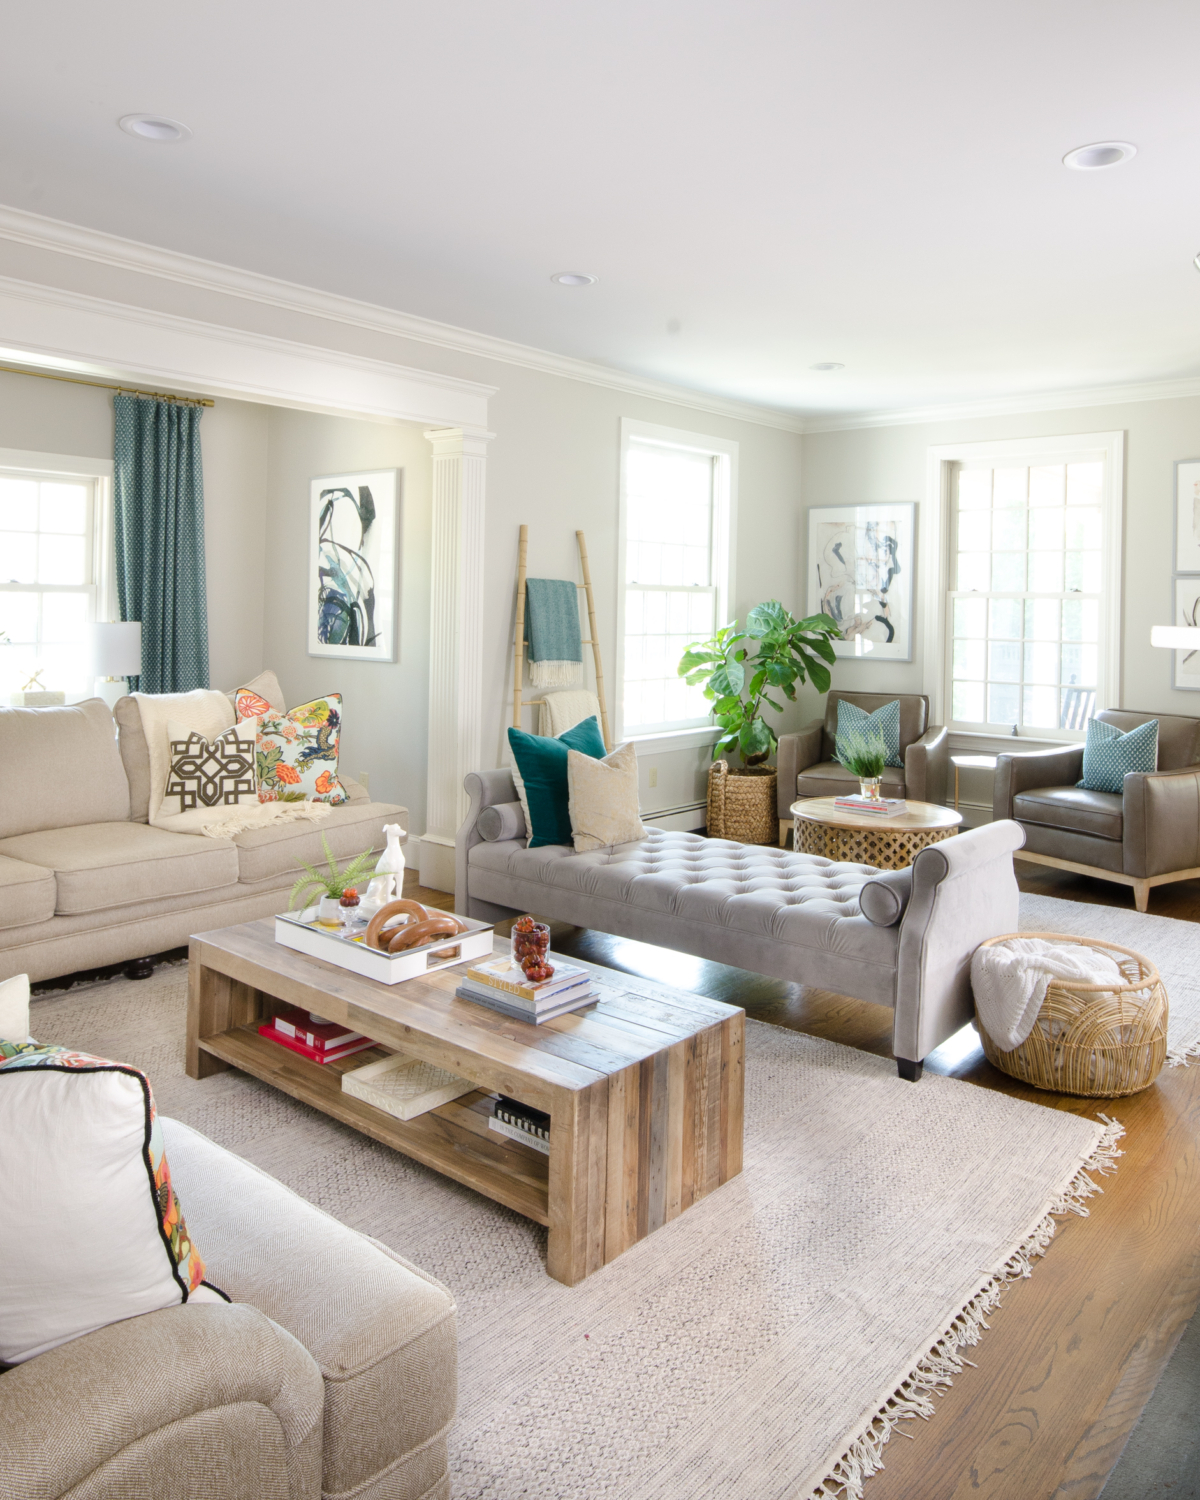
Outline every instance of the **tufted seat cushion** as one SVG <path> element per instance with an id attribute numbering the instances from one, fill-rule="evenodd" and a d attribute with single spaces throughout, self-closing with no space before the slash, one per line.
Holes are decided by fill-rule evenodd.
<path id="1" fill-rule="evenodd" d="M 795 950 L 796 969 L 811 984 L 837 984 L 844 993 L 849 970 L 855 973 L 860 997 L 892 1005 L 899 929 L 873 925 L 859 913 L 858 894 L 864 883 L 878 873 L 874 867 L 654 828 L 644 840 L 584 854 L 556 845 L 529 850 L 518 840 L 479 843 L 469 850 L 472 894 L 511 907 L 516 896 L 541 916 L 593 926 L 596 902 L 605 904 L 605 930 L 761 972 L 764 940 Z"/>

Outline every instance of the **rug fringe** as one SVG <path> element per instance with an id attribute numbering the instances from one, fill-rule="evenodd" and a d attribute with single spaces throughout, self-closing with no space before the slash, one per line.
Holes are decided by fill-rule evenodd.
<path id="1" fill-rule="evenodd" d="M 986 1318 L 999 1305 L 1005 1286 L 1015 1279 L 1030 1277 L 1033 1261 L 1044 1254 L 1055 1234 L 1054 1216 L 1069 1213 L 1088 1217 L 1087 1200 L 1103 1190 L 1089 1174 L 1109 1175 L 1116 1170 L 1124 1128 L 1118 1121 L 1101 1113 L 1105 1128 L 1092 1153 L 1029 1236 L 961 1311 L 939 1339 L 902 1382 L 861 1435 L 848 1447 L 822 1482 L 806 1496 L 804 1500 L 862 1500 L 864 1481 L 883 1468 L 882 1450 L 900 1423 L 916 1417 L 928 1420 L 935 1412 L 934 1394 L 948 1387 L 968 1362 L 959 1350 L 976 1345 L 989 1326 Z"/>
<path id="2" fill-rule="evenodd" d="M 1169 1048 L 1165 1061 L 1166 1066 L 1180 1066 L 1200 1057 L 1200 1036 L 1192 1041 Z"/>

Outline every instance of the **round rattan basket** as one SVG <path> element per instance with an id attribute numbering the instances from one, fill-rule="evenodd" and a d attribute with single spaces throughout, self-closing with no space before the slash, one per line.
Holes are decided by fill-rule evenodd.
<path id="1" fill-rule="evenodd" d="M 710 767 L 707 804 L 707 830 L 710 837 L 723 838 L 749 844 L 776 844 L 778 829 L 777 794 L 777 773 L 774 767 L 760 766 L 731 769 L 726 761 L 718 760 Z"/>
<path id="2" fill-rule="evenodd" d="M 1166 1057 L 1168 1008 L 1167 995 L 1156 968 L 1147 958 L 1113 943 L 1056 933 L 1037 933 L 1038 937 L 1059 944 L 1079 945 L 1104 952 L 1116 962 L 1126 982 L 1121 985 L 1086 984 L 1051 978 L 1037 1021 L 1027 1040 L 1011 1051 L 1001 1051 L 976 1020 L 986 1058 L 1004 1073 L 1040 1089 L 1084 1097 L 1120 1097 L 1144 1089 L 1157 1078 Z M 988 940 L 983 946 L 999 945 L 1024 934 L 1009 934 Z"/>

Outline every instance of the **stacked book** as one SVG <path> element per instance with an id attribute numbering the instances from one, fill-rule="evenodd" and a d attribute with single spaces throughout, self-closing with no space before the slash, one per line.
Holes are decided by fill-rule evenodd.
<path id="1" fill-rule="evenodd" d="M 550 1115 L 505 1096 L 500 1096 L 494 1104 L 493 1113 L 488 1122 L 490 1129 L 548 1155 L 550 1134 Z"/>
<path id="2" fill-rule="evenodd" d="M 850 811 L 871 813 L 883 816 L 894 816 L 905 812 L 907 807 L 905 799 L 881 798 L 869 798 L 856 794 L 849 794 L 835 798 L 835 808 Z"/>
<path id="3" fill-rule="evenodd" d="M 325 1064 L 373 1047 L 374 1041 L 338 1023 L 315 1019 L 312 1012 L 289 1006 L 258 1026 L 259 1034 L 316 1062 Z"/>
<path id="4" fill-rule="evenodd" d="M 509 1016 L 539 1024 L 560 1015 L 594 1004 L 601 997 L 593 985 L 591 971 L 556 960 L 552 977 L 536 983 L 528 980 L 520 968 L 514 966 L 507 955 L 470 965 L 456 992 L 457 996 L 489 1007 Z"/>

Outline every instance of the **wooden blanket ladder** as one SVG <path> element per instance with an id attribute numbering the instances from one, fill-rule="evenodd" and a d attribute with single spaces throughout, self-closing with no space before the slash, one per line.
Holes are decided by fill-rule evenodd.
<path id="1" fill-rule="evenodd" d="M 542 705 L 544 698 L 523 700 L 525 656 L 524 638 L 528 537 L 528 527 L 523 523 L 519 529 L 519 539 L 514 650 L 513 727 L 521 728 L 522 708 Z M 605 694 L 603 670 L 596 621 L 594 599 L 585 533 L 577 529 L 576 534 L 583 582 L 575 586 L 585 594 L 588 617 L 588 638 L 582 640 L 582 645 L 591 646 L 594 669 L 596 696 L 600 707 L 601 729 L 606 749 L 612 749 Z"/>

